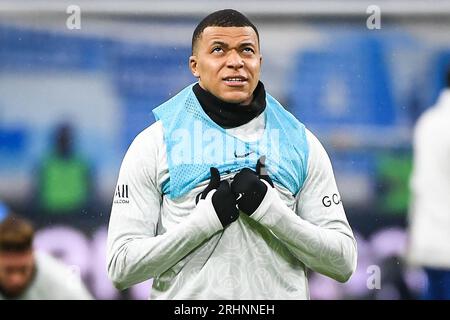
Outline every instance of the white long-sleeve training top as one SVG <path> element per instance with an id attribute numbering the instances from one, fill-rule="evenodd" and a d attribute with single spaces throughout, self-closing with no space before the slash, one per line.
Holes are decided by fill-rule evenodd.
<path id="1" fill-rule="evenodd" d="M 421 115 L 415 127 L 413 144 L 414 150 L 414 157 L 413 170 L 410 181 L 411 193 L 411 203 L 409 213 L 409 244 L 407 252 L 407 259 L 412 265 L 443 269 L 450 269 L 450 142 L 450 89 L 445 89 L 441 93 L 436 104 Z"/>
<path id="2" fill-rule="evenodd" d="M 262 203 L 251 217 L 241 213 L 239 219 L 223 229 L 211 202 L 212 192 L 196 206 L 194 197 L 205 188 L 209 181 L 204 181 L 184 196 L 173 200 L 162 195 L 162 183 L 168 179 L 169 173 L 162 124 L 159 120 L 139 134 L 132 143 L 123 160 L 114 197 L 109 226 L 107 250 L 107 265 L 109 276 L 120 290 L 151 278 L 154 278 L 150 299 L 309 299 L 307 276 L 308 268 L 342 282 L 347 281 L 356 268 L 356 241 L 346 218 L 328 155 L 316 137 L 307 130 L 307 141 L 309 145 L 308 175 L 301 190 L 295 197 L 286 189 L 277 185 L 273 190 L 270 186 Z M 265 119 L 263 113 L 250 122 L 227 131 L 242 140 L 250 142 L 259 138 L 263 132 Z M 232 174 L 221 178 L 229 178 Z"/>

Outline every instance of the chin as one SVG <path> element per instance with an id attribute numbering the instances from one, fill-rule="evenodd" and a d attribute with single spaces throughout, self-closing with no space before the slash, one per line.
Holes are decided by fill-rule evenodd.
<path id="1" fill-rule="evenodd" d="M 14 299 L 19 297 L 24 293 L 26 288 L 15 288 L 13 289 L 5 290 L 3 293 L 5 297 L 9 298 L 10 299 Z"/>
<path id="2" fill-rule="evenodd" d="M 230 103 L 234 103 L 239 104 L 245 102 L 250 99 L 251 96 L 250 96 L 246 94 L 238 94 L 234 93 L 232 94 L 228 94 L 224 95 L 221 97 L 219 98 L 226 102 Z"/>

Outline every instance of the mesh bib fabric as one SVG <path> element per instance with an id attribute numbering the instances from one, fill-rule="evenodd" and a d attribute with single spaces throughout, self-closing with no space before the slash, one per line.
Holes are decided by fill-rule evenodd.
<path id="1" fill-rule="evenodd" d="M 247 166 L 254 170 L 257 161 L 262 155 L 266 155 L 266 168 L 274 183 L 282 185 L 295 195 L 299 192 L 306 178 L 307 170 L 308 148 L 304 126 L 272 97 L 266 93 L 265 126 L 263 136 L 256 142 L 246 142 L 234 137 L 210 119 L 203 110 L 192 89 L 193 84 L 184 89 L 174 97 L 153 110 L 156 120 L 162 120 L 170 178 L 162 184 L 163 193 L 168 195 L 172 199 L 182 196 L 191 190 L 198 184 L 210 178 L 210 167 L 214 166 L 218 169 L 221 175 L 236 172 Z"/>

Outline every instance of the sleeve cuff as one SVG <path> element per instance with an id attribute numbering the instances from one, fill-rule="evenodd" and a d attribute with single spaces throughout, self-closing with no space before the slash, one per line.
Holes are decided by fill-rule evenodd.
<path id="1" fill-rule="evenodd" d="M 197 205 L 195 214 L 193 216 L 194 223 L 208 236 L 209 236 L 223 229 L 223 227 L 216 213 L 211 199 L 215 191 L 214 189 L 212 192 L 209 192 L 205 199 L 200 200 Z"/>
<path id="2" fill-rule="evenodd" d="M 276 192 L 274 188 L 267 182 L 264 180 L 260 180 L 267 185 L 267 192 L 259 206 L 255 211 L 250 217 L 259 222 L 260 222 L 269 210 L 269 208 L 271 205 L 273 201 L 276 196 Z"/>

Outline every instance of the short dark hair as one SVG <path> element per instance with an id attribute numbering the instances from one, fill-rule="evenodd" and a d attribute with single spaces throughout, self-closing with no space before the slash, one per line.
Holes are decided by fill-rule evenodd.
<path id="1" fill-rule="evenodd" d="M 259 35 L 258 31 L 256 27 L 246 16 L 239 12 L 235 10 L 231 9 L 224 9 L 212 13 L 207 16 L 198 24 L 193 33 L 192 40 L 192 52 L 194 52 L 194 48 L 197 41 L 201 36 L 205 28 L 210 27 L 249 27 L 253 28 L 257 36 L 258 42 L 259 45 Z"/>
<path id="2" fill-rule="evenodd" d="M 0 223 L 0 252 L 24 252 L 32 249 L 33 240 L 34 236 L 34 229 L 30 222 L 26 220 L 21 218 L 14 214 L 11 214 Z"/>

